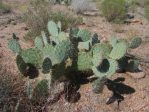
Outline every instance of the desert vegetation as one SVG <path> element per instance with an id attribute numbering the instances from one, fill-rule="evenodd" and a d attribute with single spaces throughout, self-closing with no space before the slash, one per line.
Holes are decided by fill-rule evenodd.
<path id="1" fill-rule="evenodd" d="M 1 31 L 0 36 L 0 111 L 5 112 L 78 112 L 131 112 L 147 112 L 149 109 L 148 95 L 149 91 L 148 79 L 149 79 L 148 70 L 149 64 L 148 54 L 149 44 L 148 46 L 149 38 L 148 30 L 149 26 L 149 0 L 63 0 L 17 0 L 13 1 L 9 0 L 0 0 L 0 27 Z"/>

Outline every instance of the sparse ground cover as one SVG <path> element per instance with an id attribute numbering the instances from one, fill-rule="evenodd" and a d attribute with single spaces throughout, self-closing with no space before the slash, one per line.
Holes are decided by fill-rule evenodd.
<path id="1" fill-rule="evenodd" d="M 27 41 L 23 38 L 29 33 L 30 29 L 22 19 L 22 13 L 20 16 L 20 8 L 16 9 L 11 4 L 28 4 L 28 2 L 24 0 L 15 0 L 13 1 L 9 0 L 4 1 L 12 6 L 11 12 L 0 15 L 0 23 L 2 23 L 0 26 L 0 62 L 1 66 L 0 71 L 1 78 L 0 85 L 2 89 L 0 89 L 0 111 L 6 111 L 10 112 L 16 110 L 20 112 L 24 111 L 25 112 L 31 111 L 35 112 L 42 111 L 46 111 L 46 108 L 50 112 L 62 112 L 60 111 L 69 112 L 148 112 L 149 108 L 149 86 L 148 82 L 149 78 L 148 72 L 149 73 L 148 69 L 149 65 L 145 63 L 141 63 L 143 70 L 145 74 L 145 78 L 137 79 L 131 75 L 127 73 L 118 73 L 110 78 L 113 80 L 121 77 L 121 82 L 116 83 L 123 83 L 119 85 L 123 88 L 130 89 L 130 92 L 123 92 L 124 97 L 124 101 L 120 102 L 119 109 L 116 102 L 106 106 L 106 100 L 112 95 L 112 91 L 111 93 L 106 86 L 102 94 L 96 94 L 92 92 L 92 87 L 90 83 L 86 83 L 80 84 L 79 88 L 75 85 L 67 88 L 67 93 L 69 90 L 71 94 L 66 98 L 62 91 L 62 94 L 61 92 L 63 83 L 57 84 L 51 93 L 47 99 L 40 99 L 40 101 L 33 101 L 29 100 L 26 96 L 26 91 L 27 79 L 22 77 L 18 70 L 17 66 L 15 62 L 15 55 L 8 48 L 8 42 L 11 38 L 13 33 L 16 34 L 23 49 L 26 49 L 34 46 L 32 41 Z M 89 30 L 90 32 L 97 33 L 102 40 L 103 41 L 108 40 L 111 36 L 120 38 L 124 38 L 129 40 L 133 37 L 141 37 L 143 41 L 140 47 L 136 49 L 131 51 L 131 53 L 136 55 L 148 61 L 149 51 L 148 53 L 149 47 L 149 35 L 148 31 L 149 27 L 149 21 L 145 17 L 145 13 L 148 11 L 143 7 L 143 1 L 135 1 L 137 6 L 134 13 L 129 13 L 135 17 L 127 19 L 127 23 L 123 24 L 118 24 L 112 23 L 107 21 L 101 12 L 99 16 L 87 16 L 81 15 L 81 18 L 83 18 L 83 24 L 78 24 L 79 28 L 84 28 Z M 59 9 L 63 12 L 68 12 L 68 7 L 59 4 L 54 6 L 55 9 Z M 75 96 L 79 95 L 81 97 L 74 103 L 70 103 L 75 101 Z M 61 93 L 59 94 L 53 96 L 53 93 L 57 93 L 58 90 Z M 27 8 L 23 8 L 23 14 L 25 9 Z M 70 89 L 75 90 L 71 92 Z"/>

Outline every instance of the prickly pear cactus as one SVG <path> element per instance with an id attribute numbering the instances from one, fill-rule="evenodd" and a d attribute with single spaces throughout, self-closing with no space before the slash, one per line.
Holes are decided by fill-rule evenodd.
<path id="1" fill-rule="evenodd" d="M 11 39 L 8 44 L 9 48 L 17 54 L 16 62 L 19 70 L 24 76 L 31 78 L 34 71 L 28 72 L 32 66 L 38 74 L 35 78 L 39 84 L 33 89 L 32 93 L 37 93 L 39 97 L 47 94 L 47 89 L 49 89 L 53 82 L 62 78 L 67 79 L 66 77 L 70 77 L 69 74 L 76 71 L 76 74 L 78 71 L 84 73 L 90 71 L 95 74 L 93 75 L 98 78 L 93 85 L 93 90 L 97 93 L 101 91 L 104 84 L 104 79 L 109 78 L 118 71 L 116 70 L 124 69 L 126 70 L 135 69 L 138 67 L 138 63 L 131 59 L 127 58 L 127 48 L 135 48 L 139 46 L 142 41 L 138 38 L 134 38 L 130 43 L 123 39 L 118 39 L 112 38 L 109 42 L 105 42 L 101 43 L 99 39 L 97 34 L 91 34 L 88 30 L 76 28 L 71 28 L 66 32 L 61 31 L 61 22 L 56 23 L 52 21 L 48 21 L 48 28 L 49 34 L 45 34 L 44 32 L 41 32 L 41 37 L 36 37 L 35 42 L 35 47 L 27 49 L 21 49 L 20 45 L 16 38 Z"/>

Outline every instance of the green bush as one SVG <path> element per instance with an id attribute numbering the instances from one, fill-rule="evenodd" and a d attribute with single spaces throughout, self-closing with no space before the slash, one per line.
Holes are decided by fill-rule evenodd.
<path id="1" fill-rule="evenodd" d="M 101 5 L 101 8 L 103 16 L 105 16 L 105 17 L 109 22 L 122 23 L 123 23 L 126 18 L 127 12 L 126 1 L 124 0 L 104 0 Z"/>
<path id="2" fill-rule="evenodd" d="M 0 14 L 9 13 L 11 10 L 10 5 L 9 7 L 6 3 L 5 5 L 1 0 L 0 3 Z"/>
<path id="3" fill-rule="evenodd" d="M 149 1 L 146 1 L 144 6 L 144 10 L 145 16 L 149 21 Z"/>

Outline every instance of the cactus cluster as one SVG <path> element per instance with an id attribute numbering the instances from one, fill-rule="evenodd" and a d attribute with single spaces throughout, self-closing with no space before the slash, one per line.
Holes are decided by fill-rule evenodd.
<path id="1" fill-rule="evenodd" d="M 130 43 L 126 40 L 113 38 L 106 42 L 101 43 L 99 39 L 97 34 L 93 34 L 87 30 L 83 29 L 75 28 L 70 28 L 67 33 L 61 30 L 61 22 L 56 23 L 52 21 L 48 21 L 48 28 L 49 34 L 46 34 L 42 31 L 41 35 L 37 37 L 34 42 L 35 46 L 36 47 L 23 50 L 20 46 L 18 42 L 15 38 L 11 39 L 9 43 L 9 48 L 17 54 L 16 62 L 19 70 L 25 76 L 33 76 L 33 72 L 32 68 L 36 68 L 39 77 L 42 76 L 42 78 L 39 78 L 39 83 L 35 88 L 38 92 L 38 85 L 41 89 L 45 87 L 41 87 L 42 83 L 40 82 L 47 82 L 42 85 L 48 85 L 46 88 L 50 87 L 55 80 L 59 80 L 62 77 L 68 76 L 70 72 L 74 71 L 78 71 L 82 72 L 91 71 L 98 78 L 93 85 L 93 90 L 97 92 L 102 90 L 99 88 L 103 83 L 102 79 L 104 79 L 111 76 L 117 72 L 117 70 L 123 69 L 127 70 L 134 69 L 138 68 L 138 64 L 133 60 L 128 59 L 126 55 L 129 48 L 134 48 L 138 47 L 141 43 L 141 39 L 137 37 L 132 39 Z M 28 71 L 31 70 L 32 72 Z M 43 95 L 43 93 L 40 94 Z"/>

